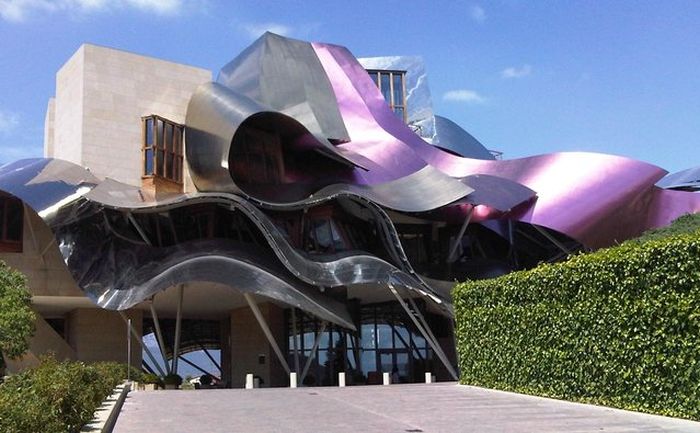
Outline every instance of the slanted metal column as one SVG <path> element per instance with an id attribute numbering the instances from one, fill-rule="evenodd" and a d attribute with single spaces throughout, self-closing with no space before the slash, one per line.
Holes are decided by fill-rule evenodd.
<path id="1" fill-rule="evenodd" d="M 288 376 L 291 372 L 289 366 L 273 336 L 252 295 L 248 293 L 243 293 L 245 298 L 255 317 L 273 349 Z"/>
<path id="2" fill-rule="evenodd" d="M 181 329 L 182 311 L 184 292 L 184 285 L 180 284 L 178 287 L 178 300 L 176 318 L 175 337 L 173 353 L 173 358 L 171 372 L 176 374 L 178 370 L 178 366 L 179 352 L 181 336 Z"/>
<path id="3" fill-rule="evenodd" d="M 473 212 L 475 206 L 472 205 L 468 212 L 464 222 L 461 227 L 456 240 L 452 246 L 447 257 L 447 263 L 452 263 L 456 259 L 454 256 L 458 248 L 461 243 L 463 237 L 470 222 Z"/>
<path id="4" fill-rule="evenodd" d="M 155 329 L 157 340 L 161 354 L 164 364 L 168 370 L 168 373 L 172 373 L 172 370 L 170 364 L 167 359 L 164 341 L 159 321 L 154 305 L 154 298 L 149 303 L 150 310 Z"/>
<path id="5" fill-rule="evenodd" d="M 325 331 L 327 327 L 327 322 L 323 321 L 319 330 L 315 337 L 314 343 L 308 358 L 306 362 L 300 379 L 300 383 L 304 384 L 303 383 L 306 376 L 310 367 L 312 362 L 316 356 L 321 337 Z"/>
<path id="6" fill-rule="evenodd" d="M 532 227 L 533 227 L 541 234 L 567 255 L 571 254 L 571 251 L 567 248 L 559 241 L 552 236 L 552 235 L 542 228 L 537 225 L 533 224 Z"/>
<path id="7" fill-rule="evenodd" d="M 389 283 L 389 288 L 405 311 L 436 354 L 448 371 L 454 380 L 458 380 L 458 375 L 456 371 L 449 361 L 449 360 L 432 333 L 417 309 L 413 313 L 411 310 L 393 285 L 394 284 Z M 426 327 L 418 320 L 416 316 L 420 316 Z"/>
<path id="8" fill-rule="evenodd" d="M 137 222 L 133 216 L 131 212 L 127 212 L 127 217 L 129 221 L 134 227 L 145 243 L 150 246 L 152 244 L 150 240 L 141 227 Z"/>
<path id="9" fill-rule="evenodd" d="M 133 327 L 129 326 L 129 330 L 131 334 L 137 341 L 143 350 L 154 365 L 158 371 L 160 375 L 164 376 L 165 373 L 158 363 L 153 355 L 147 346 L 143 344 L 141 339 L 133 328 Z M 118 312 L 126 324 L 129 325 L 129 320 L 122 310 Z"/>

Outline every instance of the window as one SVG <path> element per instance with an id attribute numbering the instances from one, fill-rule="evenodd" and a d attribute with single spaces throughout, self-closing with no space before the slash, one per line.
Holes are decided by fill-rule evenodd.
<path id="1" fill-rule="evenodd" d="M 143 126 L 143 176 L 158 176 L 182 184 L 183 174 L 183 126 L 156 115 L 152 115 L 142 118 Z"/>
<path id="2" fill-rule="evenodd" d="M 23 216 L 23 203 L 18 199 L 8 195 L 0 195 L 0 252 L 22 252 Z"/>
<path id="3" fill-rule="evenodd" d="M 405 71 L 390 71 L 368 70 L 370 76 L 377 86 L 392 110 L 399 118 L 406 122 L 405 78 Z"/>

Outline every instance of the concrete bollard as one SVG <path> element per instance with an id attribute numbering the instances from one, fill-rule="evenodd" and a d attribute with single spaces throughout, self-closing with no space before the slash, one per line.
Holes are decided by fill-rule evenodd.
<path id="1" fill-rule="evenodd" d="M 346 385 L 346 377 L 344 372 L 339 372 L 338 375 L 338 386 L 341 387 L 345 387 Z"/>
<path id="2" fill-rule="evenodd" d="M 254 387 L 254 378 L 253 374 L 246 374 L 245 390 L 246 389 L 253 389 Z"/>
<path id="3" fill-rule="evenodd" d="M 425 372 L 425 383 L 427 384 L 431 384 L 432 382 L 432 376 L 430 372 Z"/>
<path id="4" fill-rule="evenodd" d="M 290 375 L 290 388 L 297 388 L 297 373 L 295 372 L 291 372 Z"/>
<path id="5" fill-rule="evenodd" d="M 390 380 L 390 373 L 386 372 L 384 372 L 383 375 L 383 385 L 390 385 L 391 381 Z"/>

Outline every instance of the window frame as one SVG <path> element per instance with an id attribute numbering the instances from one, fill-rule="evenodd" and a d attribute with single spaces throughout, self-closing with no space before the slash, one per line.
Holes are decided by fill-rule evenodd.
<path id="1" fill-rule="evenodd" d="M 142 159 L 142 178 L 158 178 L 165 179 L 180 185 L 184 184 L 184 146 L 185 126 L 155 114 L 142 116 Z M 148 154 L 150 150 L 152 160 L 150 166 L 152 171 L 148 172 Z M 151 141 L 148 143 L 148 124 L 151 120 Z M 162 138 L 158 126 L 159 120 L 163 125 Z M 170 141 L 166 143 L 168 129 L 172 130 L 169 135 Z M 159 171 L 159 164 L 163 168 Z M 163 161 L 159 161 L 161 157 Z"/>
<path id="2" fill-rule="evenodd" d="M 403 110 L 402 115 L 402 119 L 405 124 L 407 121 L 406 92 L 406 70 L 388 70 L 368 69 L 367 72 L 371 79 L 372 79 L 382 95 L 383 95 L 382 82 L 382 76 L 388 76 L 390 89 L 389 90 L 390 100 L 386 101 L 392 111 L 395 113 L 397 108 L 401 108 Z M 397 75 L 401 77 L 401 93 L 402 99 L 399 104 L 395 101 L 394 78 Z"/>

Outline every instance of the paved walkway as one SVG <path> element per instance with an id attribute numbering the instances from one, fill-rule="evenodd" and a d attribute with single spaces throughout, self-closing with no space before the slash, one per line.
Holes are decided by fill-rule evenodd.
<path id="1" fill-rule="evenodd" d="M 382 432 L 461 432 L 647 432 L 700 432 L 700 423 L 573 403 L 457 385 L 453 383 L 417 384 L 336 388 L 320 388 L 133 392 L 129 394 L 115 428 L 115 433 L 159 433 L 202 432 L 210 433 L 251 432 Z"/>

